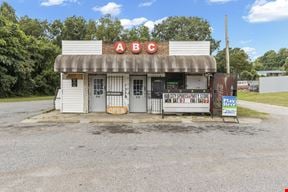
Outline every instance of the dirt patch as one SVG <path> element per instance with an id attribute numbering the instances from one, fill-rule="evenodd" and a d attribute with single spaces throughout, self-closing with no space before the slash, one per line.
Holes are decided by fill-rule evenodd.
<path id="1" fill-rule="evenodd" d="M 259 133 L 260 132 L 266 131 L 266 130 L 255 127 L 248 125 L 238 125 L 220 124 L 217 124 L 213 125 L 209 125 L 204 128 L 211 130 L 215 130 L 222 131 L 228 134 L 235 135 L 255 135 Z"/>
<path id="2" fill-rule="evenodd" d="M 152 129 L 152 131 L 162 132 L 167 133 L 194 133 L 199 134 L 205 132 L 216 131 L 220 131 L 224 132 L 228 134 L 237 135 L 254 135 L 265 130 L 253 127 L 254 126 L 244 125 L 236 125 L 226 124 L 196 125 L 183 125 L 179 126 L 173 125 L 164 125 L 158 124 L 160 125 L 154 125 Z"/>
<path id="3" fill-rule="evenodd" d="M 99 135 L 105 132 L 107 132 L 113 134 L 140 134 L 142 133 L 131 126 L 127 125 L 103 125 L 101 126 L 96 126 L 97 130 L 93 130 L 91 133 L 95 135 Z"/>
<path id="4" fill-rule="evenodd" d="M 255 127 L 251 125 L 229 124 L 219 123 L 221 124 L 198 124 L 194 125 L 188 124 L 142 124 L 110 125 L 106 125 L 94 126 L 90 132 L 94 135 L 99 135 L 103 133 L 120 134 L 139 134 L 147 132 L 173 133 L 178 134 L 176 133 L 182 134 L 180 133 L 189 134 L 197 134 L 214 131 L 219 131 L 227 133 L 225 134 L 238 135 L 254 135 L 267 130 L 262 129 Z"/>
<path id="5" fill-rule="evenodd" d="M 153 131 L 167 133 L 182 133 L 193 132 L 191 131 L 196 132 L 201 132 L 197 129 L 199 129 L 199 127 L 193 126 L 185 126 L 169 125 L 165 125 L 157 124 L 159 125 L 154 125 L 153 127 Z"/>

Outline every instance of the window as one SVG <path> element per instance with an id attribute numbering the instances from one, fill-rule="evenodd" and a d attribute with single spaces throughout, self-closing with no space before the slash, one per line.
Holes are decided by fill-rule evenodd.
<path id="1" fill-rule="evenodd" d="M 167 73 L 165 74 L 166 80 L 166 89 L 170 90 L 185 89 L 185 74 L 183 73 Z"/>
<path id="2" fill-rule="evenodd" d="M 133 80 L 133 95 L 143 95 L 143 80 Z"/>
<path id="3" fill-rule="evenodd" d="M 71 79 L 71 86 L 73 87 L 77 87 L 78 86 L 77 82 L 78 84 L 77 79 Z"/>
<path id="4" fill-rule="evenodd" d="M 98 96 L 103 95 L 104 91 L 104 79 L 94 79 L 94 88 L 93 86 L 94 90 L 94 95 Z"/>

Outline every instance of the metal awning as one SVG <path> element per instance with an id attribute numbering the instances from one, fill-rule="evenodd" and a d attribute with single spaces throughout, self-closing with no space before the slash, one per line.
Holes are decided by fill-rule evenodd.
<path id="1" fill-rule="evenodd" d="M 131 73 L 155 73 L 176 72 L 199 73 L 204 73 L 209 72 L 213 73 L 216 72 L 216 62 L 214 56 L 171 56 L 149 55 L 114 55 L 60 55 L 56 58 L 54 66 L 54 70 L 57 72 L 74 72 L 89 73 L 106 72 L 110 73 L 114 72 Z"/>

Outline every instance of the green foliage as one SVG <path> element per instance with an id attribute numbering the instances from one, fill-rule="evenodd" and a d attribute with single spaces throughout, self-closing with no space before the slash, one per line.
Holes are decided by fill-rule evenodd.
<path id="1" fill-rule="evenodd" d="M 0 16 L 4 16 L 2 17 L 6 19 L 9 21 L 13 22 L 17 22 L 17 19 L 16 14 L 14 8 L 7 3 L 8 2 L 3 2 L 0 7 Z"/>
<path id="2" fill-rule="evenodd" d="M 257 70 L 287 70 L 288 60 L 287 61 L 288 55 L 288 49 L 286 48 L 282 48 L 277 52 L 273 50 L 267 51 L 263 56 L 259 57 L 254 61 L 254 65 Z"/>
<path id="3" fill-rule="evenodd" d="M 89 20 L 86 25 L 86 32 L 84 38 L 86 40 L 92 40 L 96 39 L 96 22 L 93 20 Z"/>
<path id="4" fill-rule="evenodd" d="M 29 62 L 28 55 L 26 48 L 29 38 L 20 30 L 18 25 L 10 21 L 3 16 L 0 16 L 0 37 L 1 41 L 0 54 L 0 83 L 1 81 L 0 88 L 0 97 L 11 95 L 12 93 L 19 94 L 24 94 L 30 91 L 28 85 L 27 89 L 23 88 L 27 86 L 27 82 L 31 82 L 31 78 L 30 74 L 32 70 L 32 67 Z"/>
<path id="5" fill-rule="evenodd" d="M 283 68 L 286 72 L 288 75 L 288 56 L 285 61 L 285 65 L 284 63 Z"/>
<path id="6" fill-rule="evenodd" d="M 124 30 L 121 36 L 121 39 L 125 41 L 140 41 L 144 42 L 145 41 L 149 41 L 151 39 L 150 35 L 149 30 L 146 26 L 140 25 L 142 26 L 135 27 L 129 30 Z"/>
<path id="7" fill-rule="evenodd" d="M 106 15 L 98 20 L 96 23 L 96 35 L 97 39 L 100 39 L 104 41 L 105 42 L 113 42 L 119 40 L 120 40 L 121 33 L 123 29 L 123 28 L 120 21 L 117 19 L 113 19 L 110 15 Z"/>
<path id="8" fill-rule="evenodd" d="M 25 16 L 20 18 L 19 23 L 20 28 L 26 35 L 35 37 L 37 38 L 46 37 L 47 32 L 48 28 L 48 22 L 46 21 L 40 21 L 37 19 L 32 19 L 27 16 Z"/>
<path id="9" fill-rule="evenodd" d="M 198 17 L 185 17 L 181 16 L 183 17 L 170 17 L 159 24 L 155 26 L 155 27 L 152 33 L 153 38 L 160 41 L 178 40 L 179 41 L 183 40 L 202 41 L 211 41 L 211 50 L 212 52 L 217 49 L 219 48 L 220 42 L 212 38 L 212 29 L 208 21 Z"/>
<path id="10" fill-rule="evenodd" d="M 60 48 L 51 41 L 49 40 L 47 31 L 48 25 L 46 21 L 42 22 L 36 19 L 32 19 L 26 16 L 17 21 L 14 9 L 4 2 L 0 7 L 0 97 L 23 96 L 38 94 L 42 94 L 49 95 L 54 94 L 55 89 L 58 85 L 59 81 L 59 74 L 56 74 L 53 70 L 53 66 L 55 58 L 60 52 Z"/>
<path id="11" fill-rule="evenodd" d="M 50 24 L 49 25 L 49 29 L 48 27 L 49 35 L 49 40 L 50 38 L 52 42 L 60 47 L 61 47 L 62 36 L 63 32 L 64 25 L 63 24 L 60 20 L 55 20 Z"/>
<path id="12" fill-rule="evenodd" d="M 66 40 L 80 40 L 84 39 L 86 32 L 86 22 L 84 18 L 83 17 L 79 17 L 73 16 L 71 17 L 69 17 L 64 21 L 63 36 L 62 38 Z"/>
<path id="13" fill-rule="evenodd" d="M 54 94 L 55 88 L 59 86 L 59 74 L 55 72 L 54 73 L 53 67 L 54 61 L 57 55 L 60 54 L 60 48 L 47 40 L 42 39 L 38 40 L 35 39 L 31 39 L 31 43 L 29 44 L 32 45 L 28 47 L 29 52 L 34 54 L 30 54 L 30 60 L 33 61 L 33 70 L 31 73 L 31 75 L 33 79 L 33 83 L 34 93 L 38 95 L 49 95 Z"/>
<path id="14" fill-rule="evenodd" d="M 230 67 L 231 73 L 234 73 L 239 74 L 244 71 L 251 71 L 252 67 L 252 65 L 249 60 L 249 57 L 245 51 L 239 48 L 230 48 Z M 216 56 L 217 66 L 218 69 L 216 70 L 219 72 L 225 73 L 226 71 L 226 53 L 224 48 L 223 50 L 219 51 Z"/>
<path id="15" fill-rule="evenodd" d="M 251 72 L 244 70 L 246 71 L 242 71 L 240 74 L 240 80 L 253 80 L 253 74 Z"/>

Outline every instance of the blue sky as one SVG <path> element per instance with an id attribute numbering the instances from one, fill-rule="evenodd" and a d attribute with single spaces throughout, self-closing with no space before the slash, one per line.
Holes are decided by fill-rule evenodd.
<path id="1" fill-rule="evenodd" d="M 22 16 L 27 15 L 33 18 L 46 19 L 50 21 L 57 19 L 63 20 L 67 17 L 75 15 L 84 17 L 87 19 L 98 19 L 103 15 L 108 13 L 120 19 L 124 27 L 128 28 L 136 25 L 143 24 L 152 29 L 154 24 L 160 22 L 164 19 L 170 16 L 198 16 L 207 19 L 213 28 L 213 37 L 218 40 L 221 40 L 221 48 L 224 48 L 224 16 L 226 13 L 229 17 L 230 46 L 243 48 L 250 56 L 252 60 L 263 54 L 267 51 L 273 49 L 277 51 L 283 47 L 288 47 L 288 0 L 179 0 L 177 1 L 167 0 L 73 0 L 7 0 L 15 9 L 18 16 Z"/>

